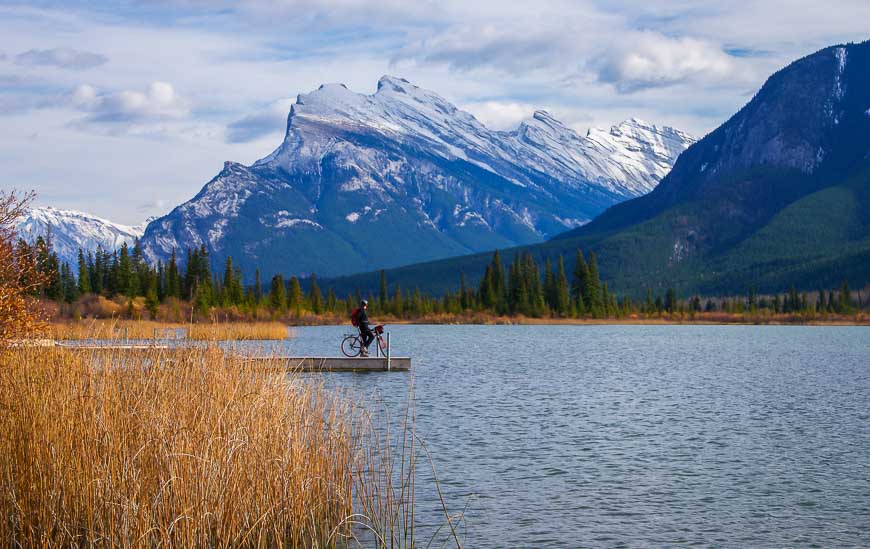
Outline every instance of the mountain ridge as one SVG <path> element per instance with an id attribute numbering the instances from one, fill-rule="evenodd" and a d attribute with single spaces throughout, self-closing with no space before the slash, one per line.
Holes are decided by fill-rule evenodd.
<path id="1" fill-rule="evenodd" d="M 571 230 L 545 243 L 519 248 L 543 258 L 564 255 L 570 268 L 576 248 L 596 251 L 602 275 L 614 290 L 641 295 L 648 288 L 659 291 L 672 286 L 682 293 L 737 293 L 754 290 L 781 292 L 793 284 L 803 289 L 838 286 L 844 277 L 855 287 L 870 281 L 870 134 L 870 42 L 831 46 L 794 62 L 773 74 L 743 108 L 712 132 L 688 148 L 677 160 L 673 169 L 650 194 L 614 205 L 587 225 Z M 442 291 L 455 288 L 461 271 L 471 280 L 480 275 L 491 254 L 480 254 L 390 270 L 387 277 L 403 286 Z M 375 288 L 375 272 L 334 281 L 337 288 Z"/>
<path id="2" fill-rule="evenodd" d="M 206 245 L 216 262 L 230 254 L 249 276 L 256 266 L 266 273 L 333 275 L 539 241 L 586 222 L 610 204 L 648 192 L 693 138 L 678 130 L 631 120 L 607 130 L 591 130 L 583 137 L 542 110 L 512 131 L 491 131 L 469 114 L 434 93 L 395 77 L 384 76 L 373 95 L 356 94 L 340 84 L 325 84 L 312 92 L 299 95 L 289 114 L 284 140 L 272 153 L 248 166 L 230 162 L 190 200 L 149 225 L 142 240 L 146 255 L 152 261 L 168 256 L 173 248 Z"/>
<path id="3" fill-rule="evenodd" d="M 113 222 L 98 216 L 75 210 L 45 206 L 31 208 L 16 224 L 16 230 L 22 238 L 32 243 L 37 237 L 50 235 L 53 249 L 57 254 L 60 262 L 66 262 L 73 266 L 77 264 L 78 250 L 94 252 L 99 246 L 108 251 L 114 251 L 126 243 L 130 245 L 144 234 L 145 224 L 130 226 Z"/>

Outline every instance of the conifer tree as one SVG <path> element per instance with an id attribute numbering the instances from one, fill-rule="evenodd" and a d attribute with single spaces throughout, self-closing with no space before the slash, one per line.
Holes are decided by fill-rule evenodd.
<path id="1" fill-rule="evenodd" d="M 90 275 L 83 251 L 79 247 L 78 254 L 78 292 L 82 295 L 91 293 Z"/>
<path id="2" fill-rule="evenodd" d="M 572 273 L 571 292 L 571 296 L 578 310 L 578 314 L 584 314 L 588 308 L 588 304 L 586 300 L 587 293 L 586 288 L 586 284 L 588 273 L 588 267 L 584 258 L 582 250 L 578 248 L 576 252 L 574 268 Z"/>
<path id="3" fill-rule="evenodd" d="M 317 282 L 316 275 L 312 273 L 310 279 L 309 302 L 310 302 L 312 311 L 316 314 L 320 314 L 322 311 L 323 299 L 321 291 Z"/>
<path id="4" fill-rule="evenodd" d="M 159 300 L 157 284 L 157 278 L 151 278 L 148 282 L 145 299 L 145 304 L 150 316 L 151 320 L 156 320 L 158 315 L 159 305 Z"/>
<path id="5" fill-rule="evenodd" d="M 289 288 L 289 292 L 287 298 L 288 309 L 294 310 L 297 317 L 301 316 L 303 301 L 303 297 L 301 285 L 297 277 L 293 276 L 290 281 Z"/>
<path id="6" fill-rule="evenodd" d="M 391 307 L 394 314 L 399 317 L 402 317 L 404 310 L 404 304 L 403 297 L 400 284 L 397 283 L 392 301 Z"/>
<path id="7" fill-rule="evenodd" d="M 281 274 L 277 274 L 272 277 L 270 288 L 269 299 L 270 306 L 272 310 L 279 314 L 283 313 L 287 308 L 288 302 L 283 278 Z"/>
<path id="8" fill-rule="evenodd" d="M 557 299 L 556 292 L 556 287 L 554 275 L 549 256 L 545 260 L 544 277 L 543 288 L 544 300 L 548 309 L 555 312 Z"/>
<path id="9" fill-rule="evenodd" d="M 568 283 L 562 256 L 560 256 L 558 262 L 557 271 L 555 279 L 556 291 L 555 289 L 556 296 L 555 311 L 559 316 L 564 317 L 569 315 L 571 307 Z"/>
<path id="10" fill-rule="evenodd" d="M 174 247 L 171 253 L 169 262 L 166 265 L 164 271 L 164 293 L 165 297 L 181 298 L 180 280 L 177 262 L 176 251 Z"/>
<path id="11" fill-rule="evenodd" d="M 596 317 L 603 315 L 604 304 L 602 300 L 601 287 L 601 282 L 597 265 L 597 256 L 590 250 L 585 279 L 585 288 L 584 301 L 589 312 Z"/>

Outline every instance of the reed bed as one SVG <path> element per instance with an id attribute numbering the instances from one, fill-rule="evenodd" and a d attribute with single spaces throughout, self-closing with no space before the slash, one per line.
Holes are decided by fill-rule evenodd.
<path id="1" fill-rule="evenodd" d="M 133 354 L 104 350 L 86 352 L 55 348 L 0 348 L 0 539 L 1 546 L 158 546 L 331 547 L 352 545 L 362 531 L 370 538 L 367 546 L 414 547 L 413 477 L 416 455 L 409 443 L 415 436 L 405 421 L 400 444 L 390 444 L 388 432 L 346 395 L 329 392 L 318 382 L 257 366 L 210 347 L 165 351 L 156 348 Z"/>
<path id="2" fill-rule="evenodd" d="M 292 331 L 284 324 L 277 322 L 231 322 L 209 323 L 171 323 L 141 320 L 93 319 L 71 322 L 49 324 L 48 337 L 58 340 L 115 340 L 132 339 L 136 340 L 171 339 L 188 339 L 202 341 L 227 340 L 245 341 L 262 340 L 283 340 L 293 336 Z"/>

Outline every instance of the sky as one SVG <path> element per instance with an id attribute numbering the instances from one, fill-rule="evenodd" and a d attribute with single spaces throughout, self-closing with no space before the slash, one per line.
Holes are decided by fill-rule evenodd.
<path id="1" fill-rule="evenodd" d="M 521 2 L 481 0 L 240 0 L 118 0 L 113 2 L 36 0 L 26 3 L 0 2 L 0 190 L 36 190 L 37 204 L 81 210 L 129 225 L 166 213 L 195 194 L 230 160 L 250 164 L 279 146 L 294 97 L 324 83 L 339 82 L 358 92 L 373 93 L 380 75 L 399 76 L 442 95 L 494 129 L 509 129 L 542 108 L 578 131 L 614 125 L 632 116 L 701 136 L 715 128 L 748 101 L 774 70 L 828 45 L 869 39 L 870 1 L 866 0 L 609 0 L 540 0 Z"/>

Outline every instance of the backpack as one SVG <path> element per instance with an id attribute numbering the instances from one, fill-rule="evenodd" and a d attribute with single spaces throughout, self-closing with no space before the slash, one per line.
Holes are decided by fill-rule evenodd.
<path id="1" fill-rule="evenodd" d="M 351 322 L 354 327 L 358 327 L 359 323 L 359 319 L 358 321 L 360 309 L 357 306 L 352 312 L 350 316 L 350 318 Z"/>

